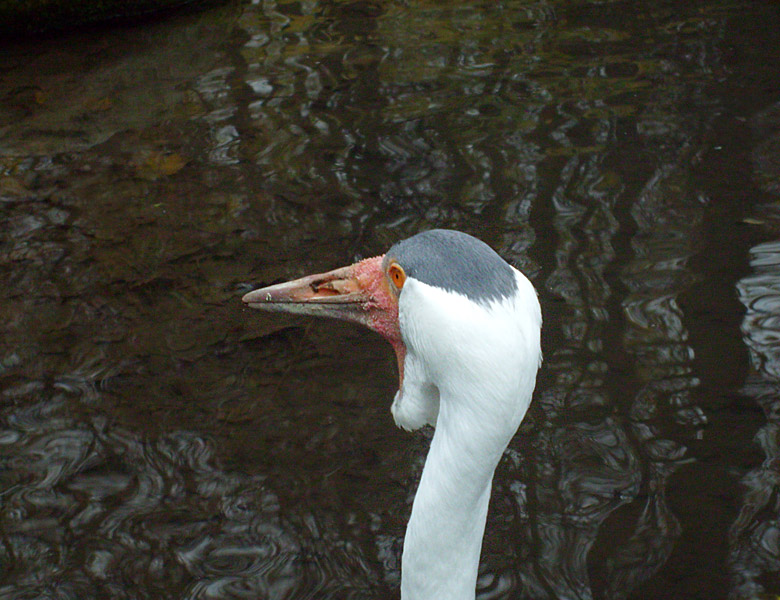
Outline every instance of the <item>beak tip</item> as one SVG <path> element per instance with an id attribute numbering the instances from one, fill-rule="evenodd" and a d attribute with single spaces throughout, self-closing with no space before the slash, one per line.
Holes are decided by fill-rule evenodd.
<path id="1" fill-rule="evenodd" d="M 255 290 L 245 294 L 242 298 L 242 302 L 252 308 L 259 308 L 259 306 L 263 301 L 262 294 L 258 294 L 259 290 Z M 266 301 L 270 299 L 270 295 L 267 296 Z"/>

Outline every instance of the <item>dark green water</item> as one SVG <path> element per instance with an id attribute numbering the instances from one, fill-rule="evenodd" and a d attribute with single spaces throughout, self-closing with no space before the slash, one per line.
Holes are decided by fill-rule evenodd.
<path id="1" fill-rule="evenodd" d="M 240 295 L 254 286 L 328 269 L 383 251 L 396 241 L 430 227 L 456 228 L 481 237 L 534 280 L 544 310 L 544 362 L 531 410 L 497 470 L 482 557 L 478 599 L 774 598 L 780 591 L 780 7 L 776 2 L 511 2 L 275 2 L 268 0 L 119 28 L 3 46 L 0 50 L 0 586 L 0 599 L 249 598 L 289 599 L 398 598 L 400 546 L 430 435 L 396 430 L 388 409 L 397 383 L 392 349 L 374 334 L 348 325 L 257 313 L 241 307 Z"/>

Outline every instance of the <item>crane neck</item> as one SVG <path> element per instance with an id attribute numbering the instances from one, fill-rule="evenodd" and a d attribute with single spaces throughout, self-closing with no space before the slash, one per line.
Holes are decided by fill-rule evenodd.
<path id="1" fill-rule="evenodd" d="M 508 440 L 502 440 L 491 449 L 485 446 L 485 440 L 474 431 L 448 421 L 446 412 L 440 412 L 435 432 L 422 474 L 405 537 L 402 559 L 401 600 L 474 600 L 480 555 L 494 471 Z"/>
<path id="2" fill-rule="evenodd" d="M 517 291 L 511 296 L 486 303 L 474 302 L 470 298 L 408 277 L 399 301 L 399 326 L 406 349 L 405 364 L 407 370 L 393 414 L 416 428 L 435 419 L 435 430 L 408 524 L 402 557 L 401 600 L 474 600 L 479 561 L 494 471 L 506 447 L 515 433 L 531 401 L 541 355 L 540 342 L 541 312 L 534 288 L 522 274 L 515 272 Z"/>

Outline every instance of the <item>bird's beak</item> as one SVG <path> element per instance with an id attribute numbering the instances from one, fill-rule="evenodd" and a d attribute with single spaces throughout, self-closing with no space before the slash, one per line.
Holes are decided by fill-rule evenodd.
<path id="1" fill-rule="evenodd" d="M 249 307 L 264 310 L 335 318 L 359 323 L 383 335 L 393 346 L 396 351 L 402 379 L 403 362 L 405 351 L 401 338 L 398 320 L 398 297 L 390 289 L 390 285 L 382 267 L 383 255 L 324 273 L 306 276 L 295 280 L 258 289 L 244 295 L 243 300 Z"/>

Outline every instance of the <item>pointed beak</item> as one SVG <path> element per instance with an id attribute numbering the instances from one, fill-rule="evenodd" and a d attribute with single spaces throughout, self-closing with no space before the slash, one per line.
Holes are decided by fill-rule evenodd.
<path id="1" fill-rule="evenodd" d="M 373 302 L 370 290 L 363 286 L 356 276 L 353 265 L 325 273 L 307 276 L 291 281 L 255 290 L 246 294 L 242 300 L 251 308 L 265 310 L 336 318 L 346 320 L 362 322 Z"/>
<path id="2" fill-rule="evenodd" d="M 324 273 L 306 276 L 295 280 L 254 290 L 243 297 L 243 302 L 252 308 L 264 310 L 334 318 L 360 323 L 381 334 L 396 347 L 401 340 L 398 322 L 398 296 L 392 292 L 382 267 L 382 255 Z"/>
<path id="3" fill-rule="evenodd" d="M 258 289 L 244 295 L 243 302 L 251 308 L 279 312 L 335 318 L 359 323 L 383 335 L 392 345 L 396 353 L 402 382 L 405 350 L 401 337 L 398 315 L 398 295 L 391 291 L 389 282 L 382 267 L 383 255 L 324 273 L 306 276 L 295 280 Z"/>

